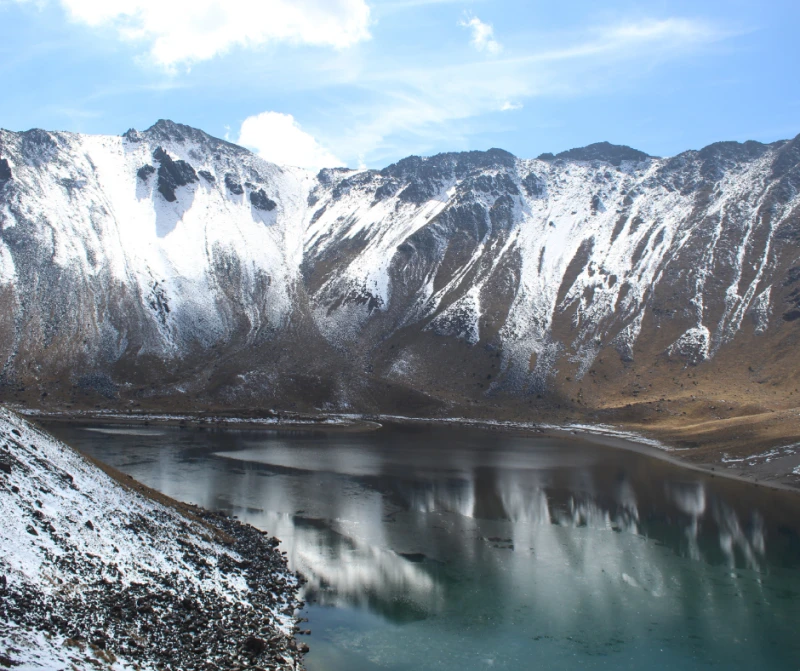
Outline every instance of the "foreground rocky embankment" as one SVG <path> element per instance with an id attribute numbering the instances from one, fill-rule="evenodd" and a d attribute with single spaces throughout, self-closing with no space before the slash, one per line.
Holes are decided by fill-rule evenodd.
<path id="1" fill-rule="evenodd" d="M 0 409 L 0 667 L 23 669 L 224 669 L 247 668 L 300 669 L 304 647 L 293 638 L 298 578 L 290 572 L 275 539 L 227 517 L 144 496 L 136 483 L 122 484 L 69 448 L 11 412 Z"/>

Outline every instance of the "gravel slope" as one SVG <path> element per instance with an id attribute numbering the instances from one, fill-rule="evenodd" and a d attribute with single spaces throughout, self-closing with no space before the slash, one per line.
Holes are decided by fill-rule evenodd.
<path id="1" fill-rule="evenodd" d="M 274 539 L 235 520 L 199 510 L 195 520 L 123 486 L 69 448 L 11 412 L 0 407 L 0 577 L 0 667 L 24 669 L 126 668 L 155 669 L 229 669 L 247 666 L 296 669 L 301 656 L 293 637 L 298 579 L 288 569 Z"/>

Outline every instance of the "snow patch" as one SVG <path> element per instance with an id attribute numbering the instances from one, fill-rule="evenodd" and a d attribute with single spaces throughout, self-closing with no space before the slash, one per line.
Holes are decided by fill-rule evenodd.
<path id="1" fill-rule="evenodd" d="M 711 335 L 707 327 L 701 325 L 688 330 L 674 343 L 669 347 L 667 351 L 670 356 L 679 355 L 687 359 L 692 363 L 698 363 L 709 358 L 709 351 Z"/>
<path id="2" fill-rule="evenodd" d="M 432 330 L 437 334 L 456 337 L 465 340 L 470 344 L 476 344 L 480 338 L 480 330 L 479 323 L 481 316 L 480 295 L 480 288 L 474 286 L 460 299 L 438 314 L 426 328 Z"/>

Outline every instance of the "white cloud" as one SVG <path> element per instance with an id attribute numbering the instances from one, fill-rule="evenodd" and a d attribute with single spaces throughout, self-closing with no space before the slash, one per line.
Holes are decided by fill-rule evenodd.
<path id="1" fill-rule="evenodd" d="M 459 22 L 460 26 L 470 29 L 472 33 L 471 44 L 479 51 L 485 52 L 493 55 L 497 54 L 502 50 L 502 46 L 494 37 L 494 30 L 492 25 L 482 22 L 478 17 L 467 15 Z"/>
<path id="2" fill-rule="evenodd" d="M 514 111 L 523 109 L 523 104 L 521 103 L 509 101 L 505 101 L 500 108 L 500 111 Z"/>
<path id="3" fill-rule="evenodd" d="M 326 167 L 342 166 L 343 162 L 329 150 L 317 142 L 315 138 L 301 128 L 292 115 L 269 111 L 249 117 L 242 123 L 237 144 L 253 149 L 264 159 L 280 165 L 297 166 L 314 170 Z"/>
<path id="4" fill-rule="evenodd" d="M 167 66 L 206 60 L 237 46 L 251 47 L 274 42 L 345 48 L 369 38 L 370 10 L 365 0 L 58 0 L 66 9 L 73 20 L 93 26 L 109 26 L 117 30 L 124 39 L 149 42 L 151 54 L 158 63 Z"/>
<path id="5" fill-rule="evenodd" d="M 676 18 L 659 20 L 647 20 L 636 23 L 628 23 L 604 27 L 594 31 L 584 40 L 567 47 L 532 54 L 528 59 L 541 62 L 590 59 L 596 56 L 628 58 L 632 60 L 644 60 L 655 57 L 684 53 L 686 49 L 705 43 L 710 43 L 729 36 L 705 22 Z"/>

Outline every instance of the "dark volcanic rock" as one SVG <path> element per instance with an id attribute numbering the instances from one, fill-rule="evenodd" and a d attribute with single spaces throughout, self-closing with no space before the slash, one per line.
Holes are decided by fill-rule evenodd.
<path id="1" fill-rule="evenodd" d="M 212 136 L 199 129 L 187 125 L 174 122 L 170 120 L 161 119 L 148 129 L 138 135 L 146 138 L 155 144 L 180 143 L 178 144 L 191 143 L 199 147 L 203 147 L 210 151 L 222 151 L 236 155 L 248 155 L 249 151 L 240 146 Z"/>
<path id="2" fill-rule="evenodd" d="M 24 440 L 8 445 L 9 454 L 23 466 L 14 476 L 24 490 L 12 496 L 0 480 L 0 509 L 14 519 L 12 537 L 15 548 L 26 546 L 31 555 L 41 559 L 47 580 L 41 581 L 38 564 L 0 554 L 0 651 L 44 661 L 43 668 L 63 668 L 46 655 L 75 654 L 89 667 L 90 658 L 119 659 L 132 668 L 168 668 L 189 671 L 238 668 L 243 665 L 276 669 L 303 669 L 292 627 L 281 629 L 276 614 L 289 615 L 299 607 L 296 592 L 299 579 L 290 572 L 277 540 L 232 518 L 193 507 L 187 514 L 151 501 L 114 482 L 53 439 L 0 409 L 0 438 L 11 436 L 12 420 L 23 428 Z M 80 516 L 85 505 L 100 505 L 93 521 Z M 43 633 L 49 645 L 43 653 L 38 644 Z M 149 548 L 158 548 L 154 565 L 143 557 L 153 557 Z M 78 540 L 96 535 L 89 548 Z M 41 500 L 47 482 L 46 504 Z"/>
<path id="3" fill-rule="evenodd" d="M 243 649 L 248 655 L 257 656 L 263 653 L 269 645 L 265 640 L 255 636 L 249 636 L 244 642 Z"/>
<path id="4" fill-rule="evenodd" d="M 567 150 L 555 155 L 549 153 L 541 154 L 538 158 L 545 161 L 560 159 L 568 161 L 601 161 L 618 167 L 624 161 L 641 162 L 651 157 L 647 154 L 624 145 L 614 145 L 608 142 L 599 142 L 584 147 Z"/>
<path id="5" fill-rule="evenodd" d="M 232 194 L 237 195 L 241 195 L 244 193 L 244 189 L 241 183 L 237 182 L 232 175 L 226 173 L 225 178 L 225 184 L 227 188 Z"/>
<path id="6" fill-rule="evenodd" d="M 143 141 L 142 134 L 132 127 L 121 136 L 129 142 L 134 143 L 139 143 Z"/>
<path id="7" fill-rule="evenodd" d="M 250 192 L 250 200 L 253 206 L 257 209 L 265 211 L 273 211 L 277 206 L 277 204 L 267 196 L 263 189 L 258 189 L 260 190 Z"/>
<path id="8" fill-rule="evenodd" d="M 437 195 L 446 181 L 453 179 L 461 179 L 473 173 L 483 170 L 510 168 L 514 166 L 516 159 L 512 154 L 503 150 L 494 148 L 487 151 L 475 151 L 456 153 L 445 153 L 426 158 L 417 156 L 408 157 L 380 171 L 381 176 L 409 183 L 399 194 L 400 201 L 412 203 L 422 203 Z"/>
<path id="9" fill-rule="evenodd" d="M 10 165 L 7 159 L 3 158 L 0 158 L 0 182 L 8 181 L 12 179 L 12 173 Z"/>
<path id="10" fill-rule="evenodd" d="M 141 181 L 146 182 L 150 176 L 155 173 L 155 169 L 151 164 L 146 164 L 140 168 L 137 172 L 137 176 Z"/>
<path id="11" fill-rule="evenodd" d="M 522 181 L 523 188 L 524 188 L 527 195 L 532 198 L 542 198 L 546 193 L 546 186 L 542 178 L 533 173 L 529 173 Z"/>
<path id="12" fill-rule="evenodd" d="M 20 134 L 22 149 L 32 164 L 38 166 L 48 162 L 54 158 L 58 150 L 58 144 L 51 133 L 41 129 L 32 129 Z"/>
<path id="13" fill-rule="evenodd" d="M 173 202 L 177 199 L 175 191 L 178 187 L 187 185 L 198 181 L 198 177 L 191 165 L 182 160 L 174 160 L 160 147 L 153 152 L 153 158 L 159 161 L 160 165 L 158 171 L 158 190 L 168 202 Z"/>

